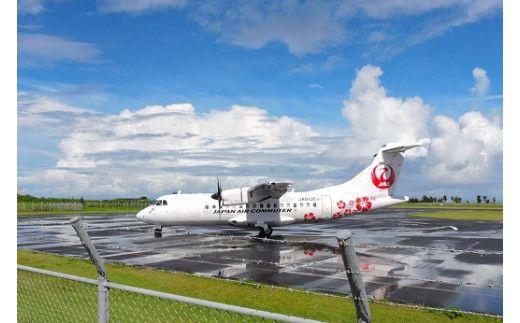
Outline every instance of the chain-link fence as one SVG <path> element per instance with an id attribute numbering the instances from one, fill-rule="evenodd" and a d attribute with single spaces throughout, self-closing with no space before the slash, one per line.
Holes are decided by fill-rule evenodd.
<path id="1" fill-rule="evenodd" d="M 17 213 L 32 212 L 53 212 L 76 211 L 95 209 L 97 208 L 102 209 L 142 209 L 151 204 L 151 201 L 145 200 L 99 200 L 91 201 L 89 200 L 82 202 L 17 202 Z"/>
<path id="2" fill-rule="evenodd" d="M 97 312 L 97 286 L 92 283 L 96 280 L 77 279 L 79 278 L 70 279 L 65 275 L 58 276 L 54 275 L 50 275 L 27 268 L 18 266 L 17 281 L 17 314 L 19 322 L 96 322 Z"/>
<path id="3" fill-rule="evenodd" d="M 64 274 L 18 265 L 17 284 L 17 314 L 19 322 L 103 322 L 98 317 L 99 302 L 104 302 L 99 297 L 98 291 L 105 287 L 109 290 L 108 297 L 108 311 L 107 320 L 117 322 L 265 322 L 316 322 L 310 320 L 219 303 L 212 302 L 107 282 Z"/>

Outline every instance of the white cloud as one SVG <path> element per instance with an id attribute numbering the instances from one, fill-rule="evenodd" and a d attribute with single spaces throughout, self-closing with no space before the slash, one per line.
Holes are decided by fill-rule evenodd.
<path id="1" fill-rule="evenodd" d="M 33 114 L 38 114 L 48 112 L 55 112 L 74 113 L 78 114 L 87 113 L 95 113 L 93 110 L 75 107 L 73 106 L 67 105 L 52 99 L 44 96 L 33 96 L 29 94 L 25 93 L 19 93 L 18 98 L 18 109 L 20 113 L 24 115 Z"/>
<path id="2" fill-rule="evenodd" d="M 44 11 L 45 9 L 43 5 L 43 0 L 18 0 L 17 3 L 17 9 L 19 14 L 38 14 Z"/>
<path id="3" fill-rule="evenodd" d="M 25 187 L 34 183 L 41 187 L 37 195 L 48 196 L 70 192 L 87 196 L 139 196 L 144 194 L 153 196 L 180 189 L 184 191 L 212 191 L 217 173 L 228 187 L 246 186 L 267 180 L 293 180 L 298 191 L 340 183 L 355 174 L 357 166 L 365 166 L 380 146 L 387 142 L 430 143 L 428 148 L 412 150 L 408 155 L 416 172 L 413 181 L 435 186 L 465 183 L 483 183 L 502 174 L 495 173 L 503 151 L 503 131 L 499 119 L 489 119 L 478 112 L 468 112 L 456 120 L 439 114 L 430 120 L 431 108 L 418 97 L 398 98 L 389 96 L 379 80 L 383 72 L 379 67 L 368 65 L 358 70 L 341 113 L 348 120 L 344 136 L 328 137 L 319 134 L 309 125 L 287 116 L 275 117 L 259 107 L 232 106 L 228 109 L 200 113 L 189 103 L 145 107 L 136 111 L 124 110 L 115 115 L 101 115 L 85 109 L 70 107 L 45 98 L 30 99 L 30 95 L 19 95 L 19 133 L 26 152 L 32 148 L 27 136 L 60 136 L 59 147 L 61 155 L 56 161 L 56 168 L 36 171 L 23 171 L 18 178 L 19 184 Z M 40 118 L 29 127 L 25 117 Z"/>
<path id="4" fill-rule="evenodd" d="M 254 49 L 261 48 L 273 42 L 280 42 L 287 45 L 291 53 L 299 55 L 318 52 L 324 48 L 338 44 L 344 41 L 347 34 L 342 22 L 334 13 L 335 3 L 312 1 L 298 2 L 300 1 L 292 1 L 264 2 L 257 2 L 251 1 L 243 2 L 223 3 L 219 6 L 212 4 L 203 4 L 192 12 L 192 16 L 207 29 L 220 35 L 221 39 L 232 44 Z"/>
<path id="5" fill-rule="evenodd" d="M 427 140 L 428 136 L 427 124 L 430 114 L 431 108 L 418 97 L 404 99 L 387 96 L 385 88 L 381 86 L 379 78 L 383 73 L 380 67 L 368 65 L 358 70 L 356 77 L 352 84 L 349 99 L 344 101 L 343 116 L 349 121 L 353 137 L 346 141 L 348 151 L 376 151 L 384 143 L 394 142 L 413 143 Z M 411 155 L 424 154 L 424 150 L 415 150 L 410 153 Z"/>
<path id="6" fill-rule="evenodd" d="M 373 43 L 374 47 L 371 54 L 382 56 L 395 54 L 407 48 L 443 34 L 452 29 L 493 16 L 502 11 L 502 0 L 493 0 L 476 2 L 472 0 L 434 0 L 409 2 L 405 0 L 337 1 L 324 1 L 311 0 L 303 1 L 285 0 L 273 2 L 257 1 L 213 1 L 191 2 L 184 0 L 99 0 L 99 12 L 131 14 L 136 15 L 152 11 L 186 10 L 187 14 L 209 31 L 216 34 L 220 41 L 252 49 L 259 49 L 273 43 L 281 43 L 286 45 L 291 53 L 298 55 L 322 52 L 328 49 L 357 41 Z M 25 66 L 31 63 L 31 59 L 44 58 L 49 61 L 68 60 L 83 62 L 95 62 L 99 55 L 99 50 L 91 44 L 67 40 L 56 36 L 24 34 L 18 41 L 22 45 L 18 48 L 27 54 L 22 62 Z M 45 10 L 42 0 L 18 0 L 18 13 L 39 14 Z M 427 19 L 416 19 L 413 26 L 396 22 L 396 17 L 420 17 L 428 14 Z"/>
<path id="7" fill-rule="evenodd" d="M 69 131 L 73 122 L 78 115 L 87 114 L 97 114 L 92 110 L 68 105 L 47 97 L 19 91 L 17 99 L 17 127 L 26 133 L 41 130 L 40 139 L 41 139 L 49 134 L 48 130 L 52 129 L 51 134 L 55 134 L 60 129 L 63 131 Z M 44 128 L 48 131 L 43 131 Z"/>
<path id="8" fill-rule="evenodd" d="M 412 150 L 407 154 L 413 159 L 419 156 L 427 157 L 419 161 L 424 164 L 425 173 L 429 179 L 436 183 L 448 184 L 484 182 L 494 175 L 489 172 L 501 158 L 503 150 L 503 132 L 499 120 L 489 120 L 480 113 L 474 111 L 466 113 L 457 120 L 440 115 L 433 118 L 433 129 L 428 129 L 431 108 L 418 97 L 404 99 L 387 96 L 386 89 L 380 85 L 380 78 L 383 72 L 379 67 L 368 65 L 359 70 L 350 90 L 350 98 L 344 102 L 343 115 L 350 123 L 353 136 L 345 140 L 345 151 L 354 151 L 360 155 L 365 155 L 372 151 L 376 151 L 381 144 L 388 142 L 420 143 L 426 146 L 420 149 Z"/>
<path id="9" fill-rule="evenodd" d="M 287 179 L 285 172 L 302 175 L 320 171 L 320 164 L 312 160 L 328 147 L 311 127 L 287 116 L 271 117 L 265 110 L 255 107 L 234 106 L 227 110 L 215 110 L 208 113 L 197 113 L 192 104 L 175 104 L 166 106 L 149 106 L 136 111 L 123 110 L 119 115 L 81 115 L 70 126 L 70 131 L 58 144 L 62 156 L 56 163 L 56 169 L 49 169 L 20 176 L 19 183 L 25 186 L 38 182 L 55 188 L 54 195 L 63 189 L 78 192 L 83 195 L 107 195 L 130 196 L 141 194 L 157 195 L 179 189 L 193 191 L 197 190 L 208 191 L 214 188 L 215 176 L 219 173 L 228 187 L 254 184 L 263 179 Z"/>
<path id="10" fill-rule="evenodd" d="M 478 96 L 482 96 L 486 95 L 489 91 L 490 85 L 490 81 L 488 77 L 487 76 L 487 71 L 481 68 L 477 67 L 473 69 L 473 76 L 475 80 L 475 86 L 469 90 L 471 91 L 471 92 L 478 95 Z"/>
<path id="11" fill-rule="evenodd" d="M 470 0 L 433 0 L 412 2 L 404 0 L 338 1 L 303 1 L 285 0 L 274 2 L 251 1 L 237 2 L 202 2 L 190 7 L 190 16 L 209 31 L 218 35 L 221 41 L 248 48 L 255 49 L 261 48 L 273 43 L 284 43 L 291 53 L 298 55 L 321 52 L 325 50 L 357 41 L 364 42 L 368 41 L 374 46 L 371 55 L 386 56 L 396 54 L 409 47 L 444 34 L 452 29 L 490 17 L 502 11 L 502 0 L 496 0 L 477 2 Z M 423 19 L 408 20 L 406 24 L 399 23 L 398 18 L 419 17 L 428 15 Z"/>
<path id="12" fill-rule="evenodd" d="M 75 130 L 59 144 L 64 156 L 57 164 L 61 167 L 81 167 L 84 156 L 91 165 L 91 156 L 98 153 L 123 151 L 156 152 L 176 152 L 186 156 L 190 154 L 211 154 L 229 150 L 231 155 L 260 151 L 270 153 L 282 150 L 293 153 L 319 148 L 306 140 L 318 135 L 310 127 L 288 117 L 277 118 L 268 116 L 266 111 L 255 107 L 234 106 L 229 110 L 216 110 L 206 114 L 197 114 L 191 104 L 177 104 L 166 106 L 150 106 L 134 112 L 125 110 L 118 116 L 102 116 L 79 120 L 75 125 Z M 104 157 L 98 157 L 96 163 L 105 163 Z M 178 159 L 175 164 L 182 163 Z M 209 160 L 209 165 L 215 161 Z"/>
<path id="13" fill-rule="evenodd" d="M 185 0 L 102 0 L 100 6 L 100 10 L 104 12 L 115 13 L 123 13 L 138 14 L 149 11 L 159 10 L 163 10 L 175 8 L 181 8 L 185 6 L 187 1 Z"/>
<path id="14" fill-rule="evenodd" d="M 57 36 L 42 34 L 22 33 L 18 33 L 18 39 L 17 43 L 19 64 L 26 66 L 34 66 L 38 63 L 44 62 L 48 63 L 58 61 L 70 61 L 86 63 L 93 63 L 97 62 L 101 53 L 99 49 L 94 45 L 89 43 L 73 41 Z"/>
<path id="15" fill-rule="evenodd" d="M 437 182 L 446 183 L 475 183 L 484 182 L 489 179 L 492 166 L 500 159 L 503 151 L 503 130 L 500 125 L 485 118 L 481 113 L 472 111 L 465 114 L 456 121 L 445 116 L 438 116 L 433 119 L 434 135 L 430 144 L 430 157 L 427 170 L 429 176 Z"/>

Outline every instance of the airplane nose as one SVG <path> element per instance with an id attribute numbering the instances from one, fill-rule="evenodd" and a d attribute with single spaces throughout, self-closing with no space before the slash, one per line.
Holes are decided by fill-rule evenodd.
<path id="1" fill-rule="evenodd" d="M 139 220 L 144 221 L 144 210 L 142 210 L 136 214 L 136 218 Z"/>

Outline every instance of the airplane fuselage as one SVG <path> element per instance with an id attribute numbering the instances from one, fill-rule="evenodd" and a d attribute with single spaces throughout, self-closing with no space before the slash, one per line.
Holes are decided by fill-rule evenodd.
<path id="1" fill-rule="evenodd" d="M 274 227 L 297 223 L 317 223 L 349 216 L 359 213 L 408 201 L 407 197 L 398 198 L 387 196 L 373 196 L 346 193 L 338 194 L 338 189 L 324 189 L 305 192 L 288 192 L 278 199 L 268 199 L 260 202 L 244 203 L 229 205 L 223 204 L 219 209 L 219 202 L 213 199 L 210 194 L 172 194 L 159 197 L 154 203 L 137 214 L 138 219 L 150 224 L 168 226 L 185 225 L 213 225 L 228 224 L 243 227 L 259 227 L 263 226 Z"/>
<path id="2" fill-rule="evenodd" d="M 261 237 L 270 236 L 273 227 L 301 223 L 317 223 L 351 216 L 355 214 L 393 205 L 407 202 L 409 197 L 397 197 L 393 195 L 404 159 L 404 152 L 418 145 L 387 144 L 381 147 L 371 164 L 349 181 L 340 185 L 304 192 L 289 192 L 287 188 L 293 184 L 287 181 L 262 183 L 255 186 L 222 190 L 218 179 L 217 192 L 213 194 L 172 194 L 159 197 L 154 203 L 138 213 L 137 218 L 144 222 L 155 225 L 159 232 L 163 226 L 194 225 L 219 225 L 226 224 L 242 227 L 259 227 Z"/>

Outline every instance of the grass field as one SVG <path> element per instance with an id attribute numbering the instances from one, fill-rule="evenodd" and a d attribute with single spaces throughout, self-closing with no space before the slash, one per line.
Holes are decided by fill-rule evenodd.
<path id="1" fill-rule="evenodd" d="M 111 282 L 213 301 L 289 315 L 330 322 L 356 322 L 356 314 L 353 300 L 342 297 L 334 297 L 262 285 L 243 284 L 242 282 L 200 277 L 193 275 L 160 271 L 147 268 L 140 268 L 108 263 L 107 267 L 108 277 Z M 370 309 L 373 322 L 401 322 L 405 321 L 422 322 L 502 322 L 502 318 L 473 315 L 450 311 L 446 312 L 370 302 Z M 95 279 L 97 275 L 96 269 L 90 261 L 22 250 L 17 250 L 17 256 L 18 264 Z"/>
<path id="2" fill-rule="evenodd" d="M 499 222 L 503 221 L 503 210 L 439 210 L 439 211 L 410 214 L 409 216 L 414 217 L 426 218 L 443 219 L 453 220 L 458 221 L 462 220 L 481 221 L 495 221 Z"/>

